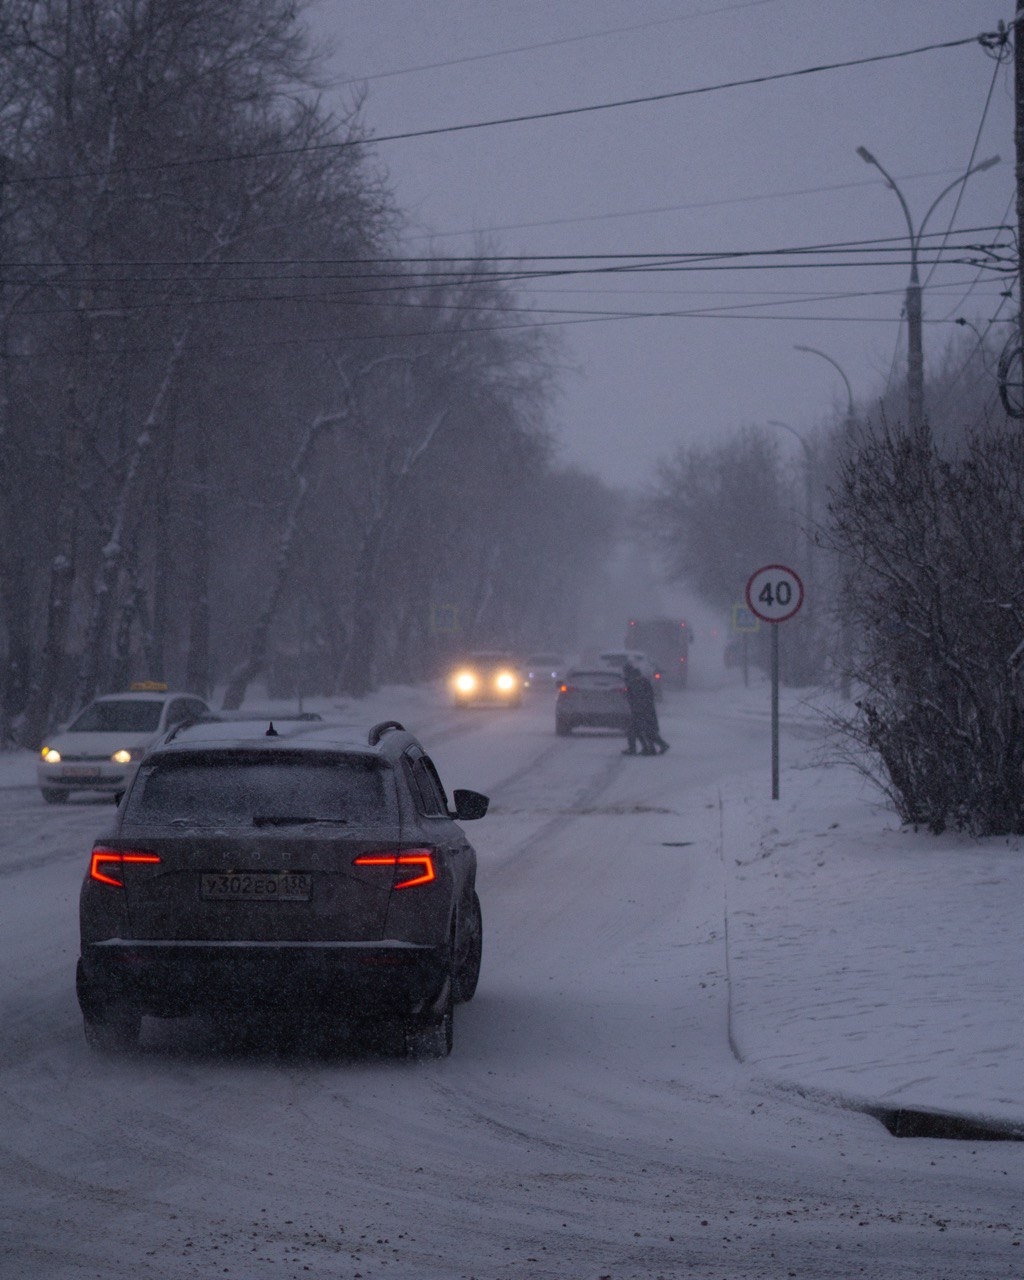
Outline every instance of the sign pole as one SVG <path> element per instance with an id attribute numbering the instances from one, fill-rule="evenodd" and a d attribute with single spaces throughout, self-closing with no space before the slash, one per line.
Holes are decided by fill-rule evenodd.
<path id="1" fill-rule="evenodd" d="M 779 800 L 779 625 L 774 623 L 771 627 L 771 738 L 772 800 Z"/>
<path id="2" fill-rule="evenodd" d="M 773 801 L 779 798 L 779 624 L 793 617 L 801 608 L 804 598 L 804 587 L 799 575 L 785 565 L 772 564 L 763 567 L 752 574 L 746 585 L 745 597 L 750 613 L 771 625 L 771 788 Z"/>

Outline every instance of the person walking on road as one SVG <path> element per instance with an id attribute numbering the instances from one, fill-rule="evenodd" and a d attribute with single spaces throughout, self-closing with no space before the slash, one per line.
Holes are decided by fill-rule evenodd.
<path id="1" fill-rule="evenodd" d="M 630 711 L 630 721 L 627 731 L 627 746 L 623 754 L 637 754 L 637 742 L 640 747 L 640 754 L 651 755 L 663 753 L 669 749 L 669 745 L 660 734 L 653 684 L 636 666 L 627 661 L 623 669 L 626 688 L 626 696 Z"/>

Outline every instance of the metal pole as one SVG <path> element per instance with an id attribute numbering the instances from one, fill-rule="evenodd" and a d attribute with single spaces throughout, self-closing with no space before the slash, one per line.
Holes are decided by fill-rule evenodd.
<path id="1" fill-rule="evenodd" d="M 779 627 L 777 623 L 769 624 L 771 628 L 771 738 L 772 800 L 779 800 Z"/>
<path id="2" fill-rule="evenodd" d="M 851 383 L 844 370 L 835 359 L 819 349 L 799 344 L 794 344 L 794 349 L 802 352 L 815 354 L 825 360 L 837 370 L 845 386 L 847 397 L 847 423 L 851 425 L 855 417 L 855 407 Z M 1020 0 L 1023 4 L 1024 0 Z"/>
<path id="3" fill-rule="evenodd" d="M 999 162 L 999 156 L 990 157 L 971 167 L 941 192 L 932 203 L 919 226 L 915 229 L 908 204 L 896 182 L 875 156 L 864 147 L 859 145 L 856 150 L 861 159 L 878 169 L 899 200 L 908 228 L 911 258 L 911 274 L 906 293 L 906 309 L 908 328 L 908 415 L 911 430 L 918 433 L 924 426 L 924 384 L 922 331 L 923 321 L 922 289 L 918 269 L 919 246 L 928 220 L 942 199 L 976 173 L 986 170 Z"/>
<path id="4" fill-rule="evenodd" d="M 1014 82 L 1015 118 L 1016 200 L 1018 231 L 1018 319 L 1020 348 L 1024 362 L 1024 252 L 1020 251 L 1024 243 L 1024 37 L 1024 0 L 1017 0 L 1014 30 Z"/>
<path id="5" fill-rule="evenodd" d="M 916 435 L 923 427 L 924 403 L 923 324 L 922 290 L 919 279 L 917 260 L 917 241 L 913 240 L 911 250 L 912 264 L 910 281 L 906 293 L 906 308 L 908 328 L 908 413 L 910 428 Z"/>

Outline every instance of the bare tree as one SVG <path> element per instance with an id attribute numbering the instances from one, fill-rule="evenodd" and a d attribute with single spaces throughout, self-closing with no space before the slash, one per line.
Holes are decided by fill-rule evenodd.
<path id="1" fill-rule="evenodd" d="M 846 569 L 844 603 L 861 637 L 851 673 L 859 690 L 854 715 L 838 720 L 862 767 L 882 785 L 904 820 L 940 832 L 948 826 L 982 835 L 1024 832 L 1024 558 L 1024 443 L 1015 427 L 964 431 L 956 457 L 943 456 L 926 426 L 916 434 L 884 424 L 864 429 L 843 467 L 831 504 L 832 544 Z"/>

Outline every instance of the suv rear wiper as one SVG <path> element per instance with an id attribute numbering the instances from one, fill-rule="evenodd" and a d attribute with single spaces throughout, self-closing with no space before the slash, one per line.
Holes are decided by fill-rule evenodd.
<path id="1" fill-rule="evenodd" d="M 348 820 L 344 818 L 318 817 L 265 814 L 254 815 L 252 822 L 254 826 L 285 825 L 305 825 L 314 824 L 347 825 Z"/>

